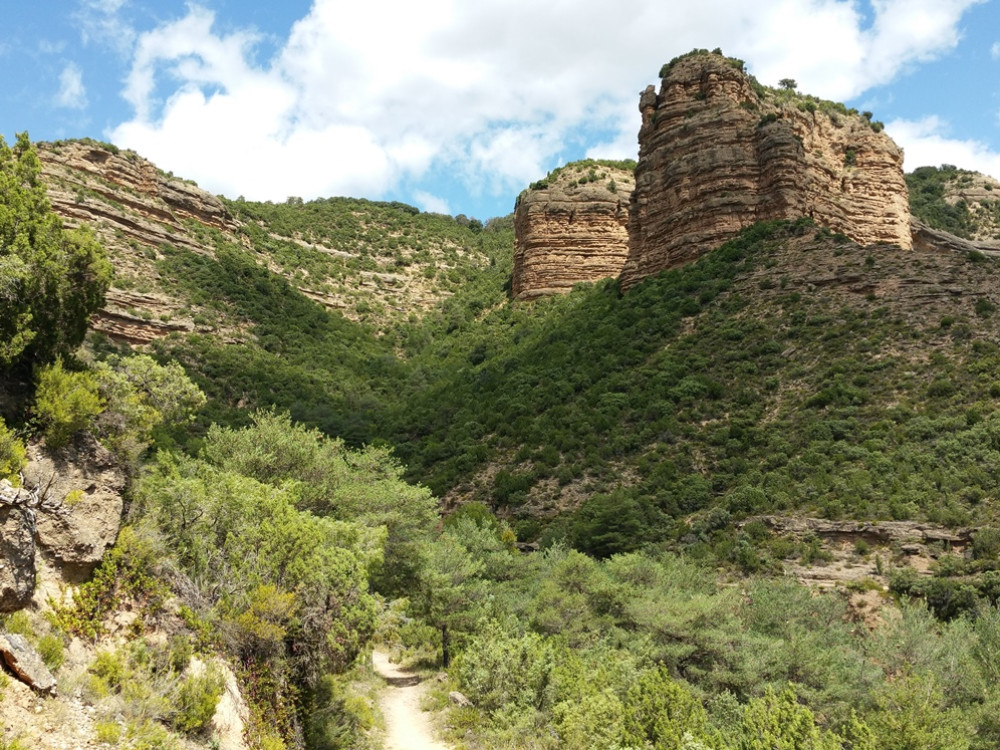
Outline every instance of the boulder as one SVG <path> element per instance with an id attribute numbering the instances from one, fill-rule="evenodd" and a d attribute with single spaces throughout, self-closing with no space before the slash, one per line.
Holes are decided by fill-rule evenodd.
<path id="1" fill-rule="evenodd" d="M 473 703 L 468 698 L 458 691 L 451 691 L 449 694 L 449 700 L 460 707 L 465 708 L 469 708 L 473 707 Z"/>
<path id="2" fill-rule="evenodd" d="M 23 682 L 36 691 L 54 694 L 56 686 L 56 680 L 35 650 L 23 636 L 16 634 L 5 634 L 0 636 L 0 655 L 10 670 Z"/>

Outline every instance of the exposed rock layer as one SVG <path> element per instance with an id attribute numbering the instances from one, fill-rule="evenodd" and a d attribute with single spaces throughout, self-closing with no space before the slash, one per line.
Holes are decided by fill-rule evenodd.
<path id="1" fill-rule="evenodd" d="M 784 98 L 755 86 L 739 65 L 717 54 L 704 54 L 680 59 L 667 71 L 658 93 L 650 86 L 641 96 L 640 151 L 630 209 L 629 256 L 621 275 L 623 290 L 659 271 L 687 263 L 735 235 L 741 229 L 762 220 L 809 216 L 818 223 L 863 244 L 885 243 L 910 248 L 908 193 L 902 170 L 902 153 L 892 140 L 865 119 L 791 96 Z"/>
<path id="2" fill-rule="evenodd" d="M 567 165 L 540 185 L 525 191 L 519 199 L 515 212 L 516 241 L 512 280 L 512 295 L 517 299 L 531 299 L 550 294 L 569 291 L 576 283 L 594 281 L 619 275 L 628 253 L 628 204 L 634 184 L 633 172 L 629 169 L 584 163 Z"/>
<path id="3" fill-rule="evenodd" d="M 49 200 L 67 227 L 90 226 L 110 255 L 115 267 L 116 285 L 108 293 L 105 307 L 92 318 L 92 328 L 114 339 L 133 344 L 144 344 L 175 331 L 194 330 L 193 322 L 181 312 L 183 304 L 163 296 L 128 290 L 122 285 L 139 283 L 155 286 L 158 277 L 153 267 L 159 246 L 167 245 L 206 254 L 212 246 L 198 236 L 207 229 L 220 231 L 234 237 L 239 227 L 219 198 L 189 183 L 161 172 L 154 164 L 129 151 L 118 151 L 106 145 L 85 141 L 69 141 L 37 146 Z"/>

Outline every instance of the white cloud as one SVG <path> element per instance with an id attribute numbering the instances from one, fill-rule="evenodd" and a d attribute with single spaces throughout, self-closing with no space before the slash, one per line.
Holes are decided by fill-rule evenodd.
<path id="1" fill-rule="evenodd" d="M 997 42 L 992 45 L 991 50 L 991 56 L 995 59 L 1000 59 L 1000 42 Z"/>
<path id="2" fill-rule="evenodd" d="M 934 115 L 916 121 L 896 120 L 886 124 L 886 131 L 904 150 L 904 170 L 909 171 L 921 166 L 937 166 L 947 164 L 984 173 L 996 177 L 1000 177 L 1000 154 L 980 141 L 949 138 L 947 123 Z"/>
<path id="3" fill-rule="evenodd" d="M 136 37 L 124 95 L 134 108 L 134 118 L 112 129 L 108 137 L 215 191 L 261 199 L 340 194 L 379 196 L 404 178 L 419 180 L 434 166 L 452 172 L 471 194 L 512 194 L 565 158 L 566 151 L 601 134 L 604 145 L 588 149 L 593 156 L 636 156 L 637 96 L 666 60 L 693 47 L 722 47 L 726 53 L 746 58 L 762 82 L 774 84 L 782 77 L 795 77 L 801 89 L 827 98 L 846 99 L 888 81 L 909 66 L 954 48 L 963 12 L 980 0 L 871 0 L 874 21 L 866 25 L 855 0 L 760 0 L 752 5 L 731 0 L 666 5 L 658 0 L 581 0 L 540 4 L 533 0 L 430 0 L 420 3 L 389 0 L 344 3 L 339 0 L 315 0 L 309 13 L 295 24 L 274 59 L 261 66 L 252 62 L 258 37 L 248 31 L 219 32 L 212 12 L 192 4 L 184 17 Z M 85 0 L 87 5 L 117 11 L 124 0 Z"/>
<path id="4" fill-rule="evenodd" d="M 422 190 L 417 190 L 413 192 L 413 198 L 419 207 L 424 211 L 443 214 L 450 215 L 451 211 L 448 202 L 444 199 Z"/>
<path id="5" fill-rule="evenodd" d="M 55 103 L 60 107 L 71 109 L 84 109 L 87 105 L 87 96 L 80 69 L 75 63 L 68 63 L 63 69 L 59 78 L 60 85 L 59 90 L 55 97 Z"/>

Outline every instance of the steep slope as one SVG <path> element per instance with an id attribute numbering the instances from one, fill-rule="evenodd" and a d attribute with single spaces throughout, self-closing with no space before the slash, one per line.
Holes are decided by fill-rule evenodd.
<path id="1" fill-rule="evenodd" d="M 145 344 L 174 332 L 200 332 L 239 337 L 247 325 L 181 293 L 161 262 L 167 255 L 188 254 L 212 257 L 219 248 L 233 248 L 288 282 L 294 289 L 327 309 L 379 328 L 422 314 L 447 297 L 473 272 L 490 264 L 490 257 L 480 252 L 476 237 L 483 224 L 467 218 L 427 214 L 404 204 L 337 198 L 306 203 L 293 197 L 281 205 L 222 200 L 191 183 L 164 173 L 135 153 L 90 140 L 38 144 L 45 182 L 53 208 L 70 227 L 85 223 L 93 228 L 114 262 L 116 278 L 105 308 L 95 320 L 93 329 L 130 344 Z"/>
<path id="2" fill-rule="evenodd" d="M 833 103 L 764 88 L 744 72 L 742 61 L 725 58 L 721 54 L 696 51 L 664 66 L 659 93 L 651 85 L 640 97 L 639 159 L 630 209 L 629 256 L 621 276 L 623 290 L 659 271 L 687 263 L 757 221 L 804 216 L 862 243 L 888 243 L 910 248 L 907 190 L 902 171 L 902 153 L 875 122 Z"/>
<path id="3" fill-rule="evenodd" d="M 948 165 L 937 167 L 921 167 L 906 176 L 910 194 L 910 205 L 913 216 L 934 229 L 946 231 L 961 238 L 978 242 L 1000 240 L 1000 182 L 989 176 Z"/>
<path id="4" fill-rule="evenodd" d="M 569 291 L 575 283 L 595 281 L 619 275 L 628 253 L 628 204 L 634 185 L 634 163 L 586 160 L 565 165 L 531 186 L 518 197 L 514 218 L 516 237 L 511 293 L 515 299 L 526 300 L 550 294 Z"/>
<path id="5" fill-rule="evenodd" d="M 479 329 L 430 353 L 441 369 L 428 390 L 411 394 L 396 443 L 414 475 L 455 502 L 479 498 L 537 530 L 532 519 L 583 507 L 586 517 L 636 527 L 627 537 L 632 545 L 667 532 L 676 517 L 715 507 L 734 513 L 796 509 L 832 517 L 922 519 L 959 524 L 992 516 L 990 499 L 1000 494 L 1000 477 L 992 466 L 993 401 L 1000 388 L 993 375 L 1000 358 L 995 261 L 977 253 L 916 253 L 887 245 L 864 247 L 800 223 L 760 226 L 697 262 L 649 280 L 621 298 L 613 282 L 538 303 L 533 309 L 499 311 L 483 320 Z"/>

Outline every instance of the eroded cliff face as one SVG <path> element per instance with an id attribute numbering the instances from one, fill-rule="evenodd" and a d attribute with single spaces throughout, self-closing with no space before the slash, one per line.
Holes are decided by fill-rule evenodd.
<path id="1" fill-rule="evenodd" d="M 633 170 L 628 166 L 613 166 L 590 162 L 579 162 L 567 165 L 522 193 L 515 211 L 516 240 L 512 281 L 512 295 L 517 299 L 525 300 L 568 291 L 577 283 L 619 276 L 628 254 L 628 205 L 634 185 Z"/>
<path id="2" fill-rule="evenodd" d="M 112 338 L 134 344 L 144 344 L 175 331 L 191 331 L 196 328 L 186 304 L 155 291 L 160 283 L 155 264 L 160 246 L 168 245 L 201 253 L 211 252 L 211 243 L 201 235 L 215 229 L 235 241 L 238 226 L 219 198 L 185 181 L 167 175 L 139 155 L 84 140 L 36 144 L 49 200 L 67 227 L 89 226 L 108 252 L 115 269 L 115 283 L 106 296 L 105 307 L 92 318 L 92 328 Z"/>
<path id="3" fill-rule="evenodd" d="M 641 96 L 640 151 L 630 208 L 629 255 L 620 277 L 624 290 L 648 275 L 689 262 L 757 221 L 805 216 L 862 244 L 885 243 L 911 248 L 907 189 L 902 170 L 902 152 L 891 139 L 865 118 L 835 105 L 757 86 L 737 62 L 716 54 L 699 54 L 678 59 L 666 71 L 658 93 L 651 85 Z"/>

